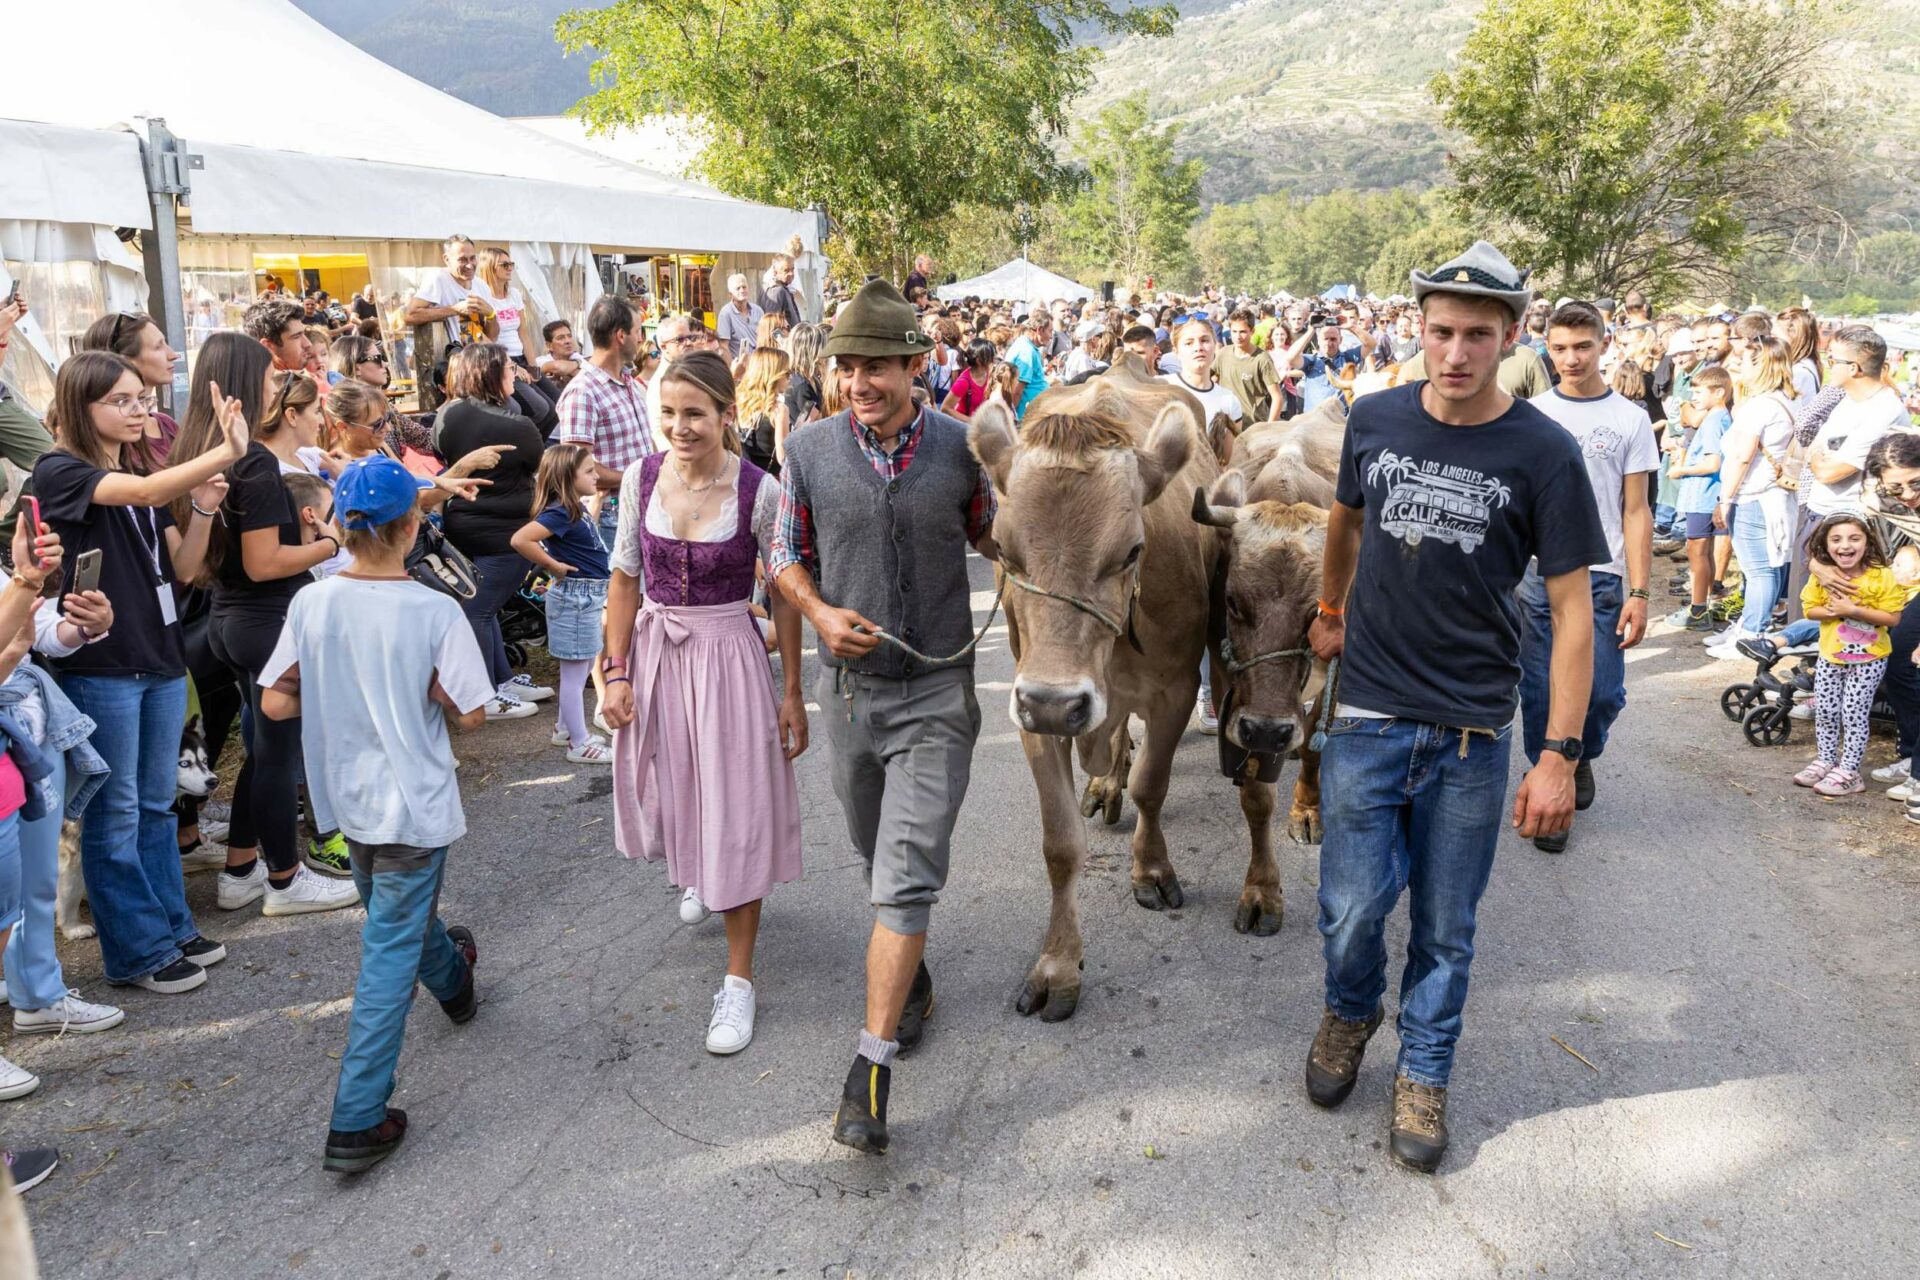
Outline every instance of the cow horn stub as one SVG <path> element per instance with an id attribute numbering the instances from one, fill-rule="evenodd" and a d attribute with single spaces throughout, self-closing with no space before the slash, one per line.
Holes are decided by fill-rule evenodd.
<path id="1" fill-rule="evenodd" d="M 1206 490 L 1196 487 L 1192 510 L 1193 519 L 1200 524 L 1226 529 L 1232 529 L 1238 521 L 1238 507 L 1219 506 L 1209 503 Z"/>

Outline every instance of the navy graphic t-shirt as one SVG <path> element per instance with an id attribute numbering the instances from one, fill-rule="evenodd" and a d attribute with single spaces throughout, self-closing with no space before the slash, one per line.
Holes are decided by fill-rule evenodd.
<path id="1" fill-rule="evenodd" d="M 1364 510 L 1362 546 L 1350 598 L 1338 701 L 1382 714 L 1455 727 L 1495 729 L 1508 725 L 1515 713 L 1519 677 L 1519 616 L 1513 593 L 1533 557 L 1548 578 L 1607 560 L 1607 545 L 1578 443 L 1539 410 L 1519 399 L 1495 421 L 1468 427 L 1445 425 L 1424 411 L 1416 382 L 1358 398 L 1351 408 L 1335 496 L 1339 503 Z"/>

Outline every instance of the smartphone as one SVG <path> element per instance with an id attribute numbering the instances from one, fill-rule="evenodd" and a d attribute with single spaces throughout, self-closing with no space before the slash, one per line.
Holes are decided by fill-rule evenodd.
<path id="1" fill-rule="evenodd" d="M 28 551 L 36 568 L 40 566 L 41 560 L 34 543 L 42 528 L 41 510 L 37 499 L 30 495 L 22 498 L 19 510 L 21 516 L 30 519 Z"/>
<path id="2" fill-rule="evenodd" d="M 18 297 L 20 290 L 19 281 L 16 279 L 13 284 L 10 291 L 4 303 L 0 303 L 0 306 L 11 306 Z"/>
<path id="3" fill-rule="evenodd" d="M 102 551 L 96 548 L 81 553 L 75 560 L 72 592 L 79 593 L 98 590 L 101 569 Z"/>

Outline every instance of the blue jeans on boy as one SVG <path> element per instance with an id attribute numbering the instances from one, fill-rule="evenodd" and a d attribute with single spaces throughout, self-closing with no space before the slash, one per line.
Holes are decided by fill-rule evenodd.
<path id="1" fill-rule="evenodd" d="M 1684 518 L 1673 505 L 1656 504 L 1653 510 L 1654 520 L 1654 532 L 1656 537 L 1684 536 Z M 1676 535 L 1676 524 L 1680 529 L 1680 533 Z"/>
<path id="2" fill-rule="evenodd" d="M 1592 684 L 1582 735 L 1585 759 L 1598 759 L 1605 750 L 1610 728 L 1626 705 L 1625 658 L 1617 631 L 1625 593 L 1624 579 L 1613 573 L 1590 571 L 1593 626 L 1593 663 Z M 1546 735 L 1550 697 L 1550 668 L 1553 642 L 1551 611 L 1544 580 L 1531 565 L 1516 592 L 1521 614 L 1521 681 L 1519 687 L 1524 753 L 1530 764 L 1537 763 Z"/>
<path id="3" fill-rule="evenodd" d="M 422 850 L 392 845 L 368 846 L 349 840 L 353 878 L 367 911 L 360 966 L 330 1126 L 345 1133 L 376 1127 L 385 1119 L 416 981 L 442 1002 L 459 995 L 469 968 L 436 913 L 447 849 Z"/>
<path id="4" fill-rule="evenodd" d="M 59 846 L 64 814 L 56 807 L 35 821 L 19 823 L 21 924 L 11 934 L 5 949 L 4 966 L 10 1003 L 17 1009 L 37 1010 L 50 1007 L 66 995 L 68 989 L 56 952 L 56 928 Z M 65 797 L 65 759 L 58 753 L 49 753 L 55 770 L 49 778 L 54 794 Z"/>
<path id="5" fill-rule="evenodd" d="M 1737 626 L 1746 635 L 1760 635 L 1769 628 L 1774 606 L 1785 589 L 1789 574 L 1788 565 L 1770 567 L 1765 515 L 1759 500 L 1741 502 L 1732 512 L 1730 527 L 1733 550 L 1740 566 L 1743 580 L 1743 608 Z"/>
<path id="6" fill-rule="evenodd" d="M 166 967 L 181 958 L 180 945 L 199 935 L 186 901 L 173 804 L 176 792 L 179 744 L 186 714 L 186 678 L 148 675 L 92 675 L 68 673 L 61 685 L 75 708 L 96 723 L 90 743 L 112 771 L 83 814 L 81 842 L 83 878 L 109 981 L 126 983 Z"/>
<path id="7" fill-rule="evenodd" d="M 1370 1016 L 1386 990 L 1384 923 L 1404 889 L 1408 892 L 1410 931 L 1400 990 L 1398 1074 L 1439 1088 L 1447 1086 L 1466 999 L 1478 903 L 1487 885 L 1504 816 L 1512 728 L 1468 731 L 1409 720 L 1335 717 L 1330 725 L 1321 763 L 1324 839 L 1320 856 L 1319 921 L 1326 964 L 1326 1004 L 1340 1017 L 1357 1022 Z"/>

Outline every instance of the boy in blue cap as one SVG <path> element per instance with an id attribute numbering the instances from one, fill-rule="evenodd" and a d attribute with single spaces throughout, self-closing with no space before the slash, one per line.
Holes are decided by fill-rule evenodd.
<path id="1" fill-rule="evenodd" d="M 300 716 L 309 795 L 320 829 L 339 828 L 347 838 L 354 880 L 367 911 L 360 968 L 324 1159 L 326 1170 L 361 1173 L 394 1151 L 405 1137 L 406 1113 L 388 1105 L 416 980 L 432 993 L 455 1024 L 468 1022 L 477 1010 L 472 970 L 478 952 L 470 929 L 444 926 L 436 913 L 447 848 L 466 832 L 443 707 L 452 710 L 463 729 L 479 728 L 494 690 L 472 632 L 454 599 L 411 580 L 404 564 L 419 529 L 417 480 L 398 463 L 379 454 L 346 467 L 335 488 L 335 512 L 352 560 L 346 569 L 298 594 L 291 607 L 278 646 L 262 673 L 262 710 L 274 719 Z"/>

